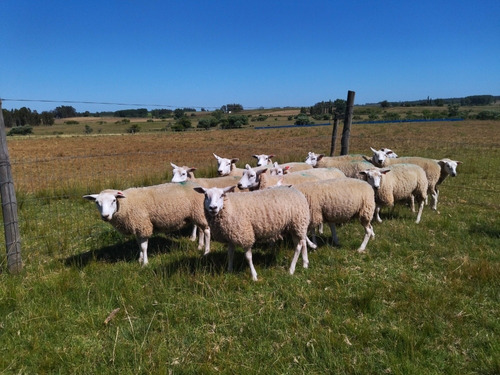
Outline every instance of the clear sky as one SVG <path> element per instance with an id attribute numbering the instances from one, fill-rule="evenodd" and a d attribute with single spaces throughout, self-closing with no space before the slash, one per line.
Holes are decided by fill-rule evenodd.
<path id="1" fill-rule="evenodd" d="M 321 101 L 346 99 L 348 90 L 356 91 L 355 104 L 361 104 L 384 101 L 399 101 L 489 94 L 500 95 L 500 0 L 421 0 L 417 1 L 351 0 L 340 1 L 310 0 L 305 1 L 239 0 L 198 1 L 188 0 L 95 0 L 79 1 L 57 0 L 3 0 L 0 6 L 0 94 L 5 109 L 28 107 L 39 112 L 70 104 L 79 112 L 114 111 L 120 109 L 145 107 L 149 109 L 190 107 L 214 109 L 230 103 L 239 103 L 245 108 L 299 106 L 310 106 Z M 58 102 L 21 102 L 6 99 L 53 100 Z M 80 103 L 75 102 L 98 102 L 131 104 L 126 106 Z"/>

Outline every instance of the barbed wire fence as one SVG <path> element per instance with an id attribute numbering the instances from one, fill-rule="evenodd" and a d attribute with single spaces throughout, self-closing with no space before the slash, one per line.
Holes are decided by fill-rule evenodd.
<path id="1" fill-rule="evenodd" d="M 213 143 L 198 143 L 181 149 L 173 147 L 162 150 L 132 150 L 128 152 L 116 152 L 110 151 L 74 156 L 19 158 L 11 154 L 11 160 L 17 197 L 16 207 L 20 211 L 18 220 L 6 220 L 3 213 L 4 222 L 19 222 L 23 245 L 25 249 L 44 248 L 46 252 L 56 254 L 59 248 L 71 248 L 81 252 L 82 245 L 97 231 L 101 231 L 107 224 L 99 222 L 94 212 L 88 209 L 88 204 L 82 198 L 82 193 L 93 193 L 107 187 L 125 188 L 130 184 L 145 185 L 149 183 L 166 182 L 171 178 L 170 162 L 184 162 L 201 168 L 205 174 L 215 173 L 215 160 L 212 156 Z M 428 149 L 422 149 L 420 155 L 431 157 L 437 149 L 444 153 L 453 154 L 454 150 L 467 150 L 467 155 L 461 161 L 478 180 L 472 184 L 446 183 L 446 189 L 459 199 L 466 200 L 468 205 L 488 206 L 494 213 L 500 206 L 490 204 L 499 193 L 500 167 L 495 160 L 485 160 L 490 164 L 474 168 L 481 155 L 476 156 L 475 151 L 493 153 L 499 149 L 500 145 L 493 142 L 488 145 L 472 142 L 466 139 L 455 138 L 450 140 L 436 139 L 428 141 Z M 227 143 L 218 145 L 217 152 L 227 157 L 246 157 L 251 161 L 251 154 L 260 150 L 274 150 L 290 161 L 303 161 L 308 151 L 327 152 L 332 147 L 330 134 L 318 136 L 310 135 L 305 129 L 301 136 L 293 139 L 274 137 L 265 144 L 253 138 L 244 144 Z M 376 135 L 350 135 L 350 150 L 358 153 L 379 142 L 381 138 Z M 412 140 L 402 134 L 384 138 L 385 145 L 399 145 L 401 149 L 411 149 Z M 479 191 L 484 198 L 468 198 L 472 191 Z M 20 248 L 16 252 L 14 264 L 21 265 Z M 50 229 L 42 233 L 36 228 L 42 224 Z M 82 226 L 82 217 L 88 218 L 88 225 Z M 10 239 L 0 245 L 9 247 Z M 17 238 L 16 246 L 22 242 Z M 92 247 L 91 243 L 85 246 Z M 3 177 L 1 183 L 5 184 Z"/>

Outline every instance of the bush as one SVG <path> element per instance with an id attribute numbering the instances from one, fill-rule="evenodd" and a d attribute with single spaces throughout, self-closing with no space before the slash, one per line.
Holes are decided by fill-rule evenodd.
<path id="1" fill-rule="evenodd" d="M 139 125 L 138 124 L 134 124 L 130 126 L 127 130 L 127 132 L 133 134 L 139 132 L 140 132 L 141 129 Z"/>
<path id="2" fill-rule="evenodd" d="M 311 124 L 311 122 L 308 116 L 302 113 L 296 117 L 295 125 L 304 125 Z"/>
<path id="3" fill-rule="evenodd" d="M 7 134 L 8 136 L 17 135 L 28 135 L 33 133 L 33 129 L 32 126 L 28 125 L 23 125 L 25 126 L 21 126 L 13 127 Z"/>
<path id="4" fill-rule="evenodd" d="M 79 122 L 74 120 L 67 120 L 69 121 L 65 121 L 64 124 L 69 125 L 75 125 L 79 124 Z"/>
<path id="5" fill-rule="evenodd" d="M 500 114 L 499 112 L 489 111 L 482 111 L 477 114 L 476 118 L 480 120 L 499 120 L 500 118 Z"/>

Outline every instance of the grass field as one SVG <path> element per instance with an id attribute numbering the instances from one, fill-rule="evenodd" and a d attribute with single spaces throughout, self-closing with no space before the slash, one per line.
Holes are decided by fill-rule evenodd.
<path id="1" fill-rule="evenodd" d="M 309 151 L 329 153 L 331 136 L 330 127 L 256 130 L 252 129 L 180 133 L 165 132 L 109 135 L 14 138 L 8 141 L 19 206 L 24 267 L 19 276 L 5 272 L 6 260 L 1 258 L 0 297 L 1 373 L 122 374 L 176 374 L 193 373 L 256 374 L 260 373 L 313 374 L 500 374 L 500 220 L 498 199 L 500 174 L 500 134 L 497 122 L 467 121 L 443 123 L 356 125 L 352 127 L 350 153 L 369 153 L 369 147 L 390 147 L 401 155 L 418 155 L 436 158 L 448 157 L 462 161 L 456 178 L 449 178 L 442 184 L 438 214 L 426 207 L 419 226 L 407 206 L 397 206 L 393 213 L 383 211 L 384 223 L 374 225 L 376 238 L 369 242 L 366 255 L 356 253 L 364 231 L 356 221 L 337 228 L 341 247 L 328 246 L 329 232 L 320 237 L 320 249 L 310 253 L 310 269 L 304 270 L 300 261 L 294 276 L 287 274 L 293 247 L 288 241 L 275 245 L 261 244 L 255 247 L 254 260 L 260 280 L 252 283 L 242 250 L 236 252 L 234 273 L 227 273 L 225 247 L 214 242 L 212 253 L 203 258 L 185 232 L 155 235 L 150 245 L 150 266 L 139 268 L 137 246 L 133 238 L 123 236 L 99 219 L 96 208 L 80 196 L 107 187 L 119 188 L 164 182 L 171 177 L 169 161 L 197 167 L 199 176 L 215 174 L 214 152 L 225 157 L 240 157 L 240 164 L 253 163 L 253 153 L 276 153 L 278 161 L 303 160 Z"/>

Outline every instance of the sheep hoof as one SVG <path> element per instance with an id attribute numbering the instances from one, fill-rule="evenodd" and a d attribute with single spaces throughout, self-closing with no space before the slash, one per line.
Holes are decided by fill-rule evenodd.
<path id="1" fill-rule="evenodd" d="M 357 252 L 362 254 L 366 252 L 366 250 L 361 248 L 360 247 L 357 251 Z"/>

